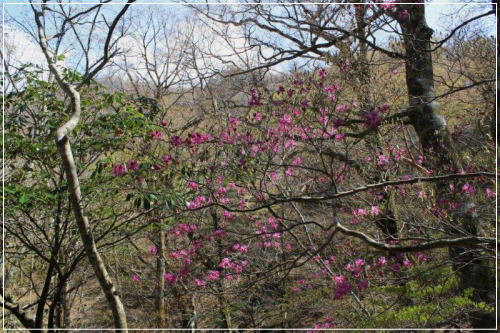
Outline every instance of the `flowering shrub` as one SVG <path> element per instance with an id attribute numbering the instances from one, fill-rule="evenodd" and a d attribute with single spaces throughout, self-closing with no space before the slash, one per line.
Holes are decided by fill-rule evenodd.
<path id="1" fill-rule="evenodd" d="M 112 167 L 111 174 L 116 177 L 124 176 L 129 171 L 140 171 L 141 182 L 136 184 L 137 193 L 155 188 L 154 195 L 158 203 L 166 201 L 178 218 L 193 224 L 172 222 L 167 225 L 169 242 L 176 250 L 170 253 L 170 271 L 163 276 L 168 285 L 187 284 L 195 289 L 216 291 L 223 287 L 228 292 L 236 292 L 255 279 L 256 273 L 264 271 L 269 277 L 283 271 L 309 271 L 308 275 L 299 279 L 287 289 L 293 296 L 327 287 L 332 302 L 343 300 L 351 296 L 359 297 L 373 288 L 385 284 L 385 279 L 399 279 L 421 266 L 428 264 L 430 256 L 417 246 L 433 239 L 429 235 L 435 223 L 444 223 L 450 218 L 449 211 L 459 207 L 455 185 L 450 184 L 450 197 L 437 200 L 435 204 L 426 200 L 426 185 L 415 180 L 435 174 L 433 170 L 426 168 L 424 158 L 404 143 L 407 139 L 404 135 L 388 137 L 373 150 L 361 144 L 359 138 L 370 138 L 386 128 L 398 128 L 387 120 L 398 116 L 396 107 L 381 103 L 367 111 L 352 96 L 350 89 L 342 80 L 349 77 L 350 66 L 345 62 L 340 65 L 339 75 L 321 67 L 315 73 L 279 86 L 275 91 L 251 89 L 248 109 L 220 121 L 207 133 L 193 132 L 180 136 L 166 128 L 152 132 L 150 139 L 156 141 L 158 155 L 133 156 L 134 160 L 119 162 Z M 410 252 L 394 250 L 378 256 L 366 250 L 371 236 L 377 238 L 377 246 L 414 247 Z M 390 230 L 396 202 L 401 206 L 408 205 L 406 210 L 397 212 L 397 219 L 410 221 L 402 233 Z M 465 182 L 457 185 L 466 196 L 476 195 L 473 184 Z M 335 326 L 332 318 L 316 323 L 316 328 L 330 328 Z M 400 181 L 397 185 L 358 186 L 390 180 Z M 489 198 L 494 195 L 487 188 L 485 193 Z M 343 238 L 354 234 L 354 239 Z M 449 171 L 464 174 L 462 170 Z"/>

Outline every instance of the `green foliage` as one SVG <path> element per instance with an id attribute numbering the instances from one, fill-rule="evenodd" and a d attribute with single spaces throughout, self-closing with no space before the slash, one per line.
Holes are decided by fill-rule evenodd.
<path id="1" fill-rule="evenodd" d="M 476 302 L 472 299 L 473 289 L 467 289 L 461 294 L 457 294 L 459 278 L 451 272 L 450 268 L 446 267 L 419 273 L 418 278 L 401 285 L 390 285 L 374 288 L 374 292 L 385 296 L 381 298 L 376 298 L 371 302 L 378 312 L 368 319 L 363 320 L 359 326 L 376 328 L 377 327 L 435 327 L 441 325 L 446 325 L 455 320 L 464 320 L 463 314 L 478 310 L 489 312 L 495 310 L 483 302 Z M 404 301 L 398 305 L 390 306 L 393 297 Z"/>

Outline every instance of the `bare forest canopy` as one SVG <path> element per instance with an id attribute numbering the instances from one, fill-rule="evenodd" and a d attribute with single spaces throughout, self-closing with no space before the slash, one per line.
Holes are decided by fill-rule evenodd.
<path id="1" fill-rule="evenodd" d="M 460 329 L 496 328 L 496 262 L 497 258 L 496 115 L 496 4 L 384 1 L 322 1 L 312 4 L 278 1 L 274 3 L 244 1 L 148 4 L 144 1 L 106 1 L 64 3 L 59 1 L 5 5 L 2 47 L 4 124 L 2 301 L 4 328 L 36 332 L 69 329 L 223 329 L 234 332 L 244 328 L 259 329 L 399 328 Z"/>

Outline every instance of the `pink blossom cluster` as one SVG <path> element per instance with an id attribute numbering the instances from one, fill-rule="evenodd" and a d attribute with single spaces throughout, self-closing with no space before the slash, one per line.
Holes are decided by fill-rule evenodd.
<path id="1" fill-rule="evenodd" d="M 197 230 L 197 226 L 194 224 L 188 225 L 183 223 L 179 223 L 176 227 L 172 229 L 171 233 L 177 237 L 181 237 L 184 234 L 192 233 L 196 231 Z"/>
<path id="2" fill-rule="evenodd" d="M 194 210 L 199 208 L 209 203 L 209 200 L 204 196 L 198 196 L 193 199 L 193 200 L 186 203 L 187 208 L 190 210 Z"/>

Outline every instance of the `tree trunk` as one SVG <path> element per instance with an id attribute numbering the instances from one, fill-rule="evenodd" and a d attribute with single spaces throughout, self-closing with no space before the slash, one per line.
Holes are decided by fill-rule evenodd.
<path id="1" fill-rule="evenodd" d="M 35 321 L 33 318 L 29 317 L 27 313 L 22 309 L 21 309 L 19 304 L 13 302 L 11 298 L 12 297 L 0 295 L 0 303 L 2 307 L 8 310 L 20 321 L 22 325 L 32 333 L 43 333 L 48 331 L 42 328 L 37 328 L 35 325 Z"/>
<path id="2" fill-rule="evenodd" d="M 113 282 L 97 249 L 93 234 L 88 219 L 85 217 L 82 202 L 82 198 L 78 175 L 76 166 L 68 136 L 76 127 L 80 121 L 81 113 L 80 94 L 74 86 L 67 82 L 63 75 L 54 58 L 54 54 L 49 50 L 48 43 L 41 19 L 44 15 L 45 8 L 41 11 L 33 10 L 38 32 L 39 43 L 43 53 L 47 61 L 50 71 L 54 76 L 58 84 L 70 99 L 71 113 L 70 119 L 59 127 L 56 132 L 56 144 L 61 157 L 64 172 L 67 177 L 69 198 L 79 233 L 81 239 L 87 256 L 107 300 L 113 314 L 115 328 L 126 331 L 127 327 L 126 313 L 122 302 Z M 129 5 L 128 3 L 125 8 L 121 13 L 122 16 L 124 12 Z"/>
<path id="3" fill-rule="evenodd" d="M 409 104 L 411 108 L 410 123 L 415 129 L 425 153 L 427 166 L 435 171 L 445 173 L 461 171 L 461 162 L 459 156 L 454 151 L 444 118 L 437 113 L 434 96 L 433 64 L 430 43 L 433 30 L 426 25 L 424 4 L 402 5 L 400 10 L 407 9 L 410 15 L 408 19 L 399 19 L 403 31 L 406 56 L 406 80 L 409 97 Z M 475 301 L 494 305 L 495 299 L 495 284 L 494 275 L 487 262 L 478 251 L 463 247 L 450 247 L 449 252 L 453 267 L 459 277 L 461 290 L 473 288 Z M 461 208 L 451 210 L 453 224 L 460 226 L 473 236 L 478 236 L 480 232 L 479 222 L 469 208 L 473 208 L 475 204 L 467 198 L 456 196 L 452 199 L 461 203 Z M 478 312 L 473 314 L 472 323 L 476 328 L 495 327 L 495 313 Z M 437 199 L 439 205 L 440 200 L 450 196 L 447 182 L 439 182 L 437 186 Z M 450 228 L 449 232 L 456 233 L 455 228 Z"/>
<path id="4" fill-rule="evenodd" d="M 125 310 L 119 295 L 100 255 L 97 249 L 93 234 L 89 223 L 83 212 L 82 199 L 77 171 L 68 137 L 66 135 L 57 139 L 57 146 L 60 153 L 67 178 L 69 187 L 69 195 L 78 230 L 84 246 L 86 254 L 102 289 L 105 295 L 113 314 L 115 328 L 127 330 L 127 324 Z M 79 94 L 74 92 L 79 95 L 72 96 L 73 109 L 80 110 Z"/>
<path id="5" fill-rule="evenodd" d="M 59 276 L 57 285 L 49 308 L 48 321 L 48 329 L 52 330 L 56 328 L 65 328 L 69 327 L 70 323 L 70 309 L 68 296 L 69 282 L 69 274 L 62 275 L 64 276 Z"/>
<path id="6" fill-rule="evenodd" d="M 63 316 L 62 324 L 64 328 L 69 328 L 71 324 L 71 308 L 70 301 L 69 296 L 70 298 L 69 291 L 69 284 L 65 283 L 63 287 L 62 304 L 62 318 Z"/>
<path id="7" fill-rule="evenodd" d="M 45 279 L 43 288 L 38 301 L 36 314 L 35 319 L 35 327 L 39 328 L 43 328 L 43 322 L 45 310 L 45 306 L 47 302 L 49 295 L 52 278 L 54 276 L 54 272 L 58 253 L 58 249 L 59 247 L 58 243 L 57 228 L 55 237 L 50 260 Z"/>

